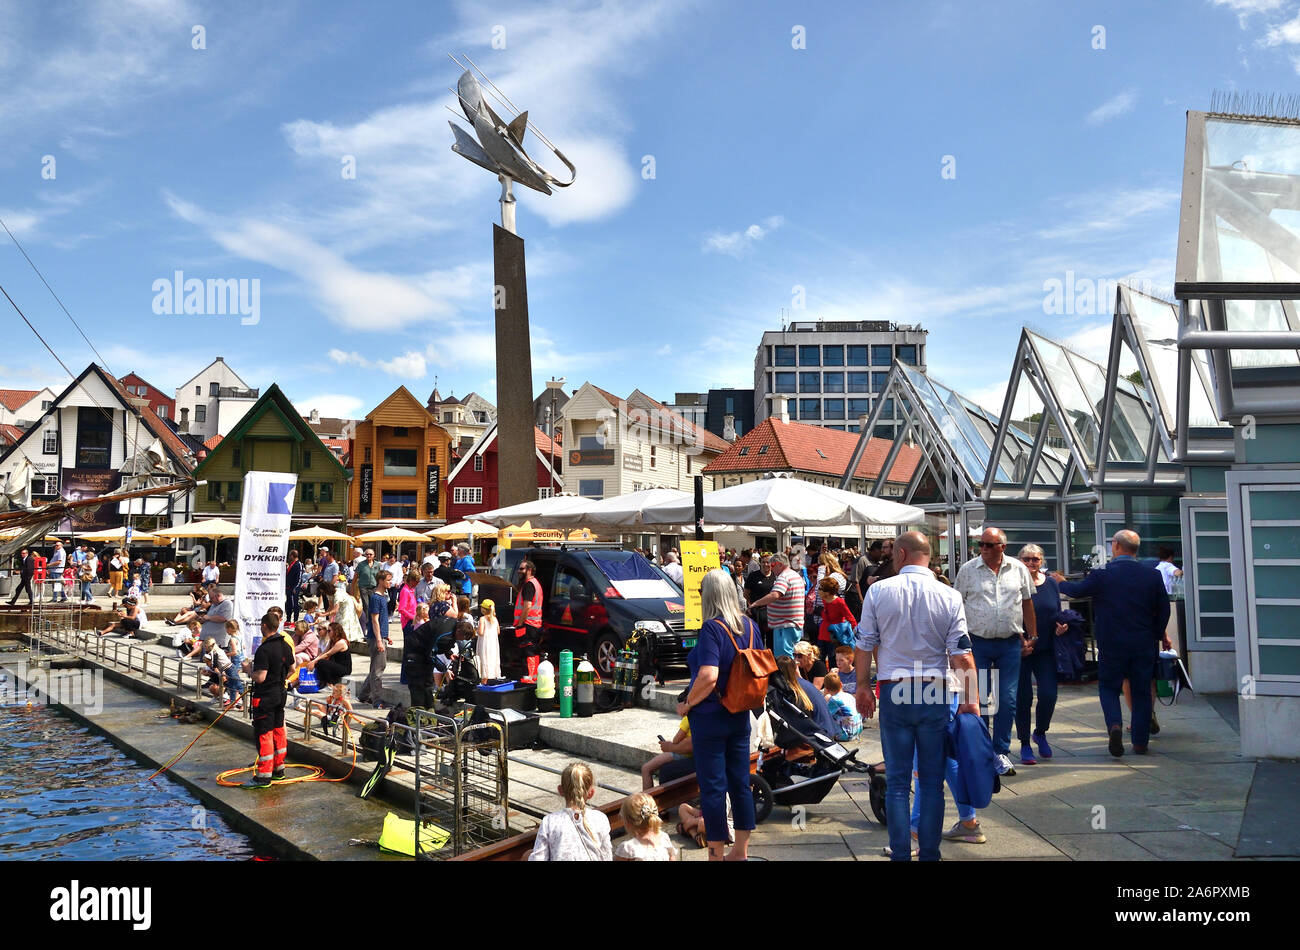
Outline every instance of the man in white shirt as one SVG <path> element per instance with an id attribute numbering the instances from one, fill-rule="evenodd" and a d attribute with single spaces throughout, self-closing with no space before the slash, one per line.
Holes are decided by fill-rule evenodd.
<path id="1" fill-rule="evenodd" d="M 209 560 L 203 569 L 202 574 L 202 582 L 206 585 L 212 582 L 219 581 L 219 569 L 214 561 Z"/>
<path id="2" fill-rule="evenodd" d="M 665 556 L 665 562 L 662 569 L 679 587 L 682 587 L 684 582 L 684 573 L 676 551 L 670 549 Z"/>
<path id="3" fill-rule="evenodd" d="M 864 598 L 862 618 L 857 628 L 855 671 L 860 687 L 854 695 L 858 710 L 868 719 L 875 714 L 876 697 L 868 685 L 873 661 L 876 665 L 880 695 L 880 738 L 886 766 L 888 822 L 892 860 L 909 861 L 911 850 L 909 795 L 914 757 L 919 780 L 920 816 L 916 833 L 919 860 L 939 860 L 944 805 L 943 785 L 946 761 L 946 741 L 950 712 L 945 679 L 950 668 L 957 674 L 962 690 L 958 712 L 978 713 L 977 681 L 961 596 L 936 580 L 929 566 L 931 549 L 926 535 L 909 531 L 898 538 L 892 555 L 897 574 L 870 586 Z"/>
<path id="4" fill-rule="evenodd" d="M 976 667 L 986 679 L 986 687 L 980 691 L 991 703 L 995 691 L 997 698 L 992 714 L 992 739 L 1000 775 L 1016 775 L 1008 754 L 1019 686 L 1021 657 L 1033 651 L 1037 637 L 1036 618 L 1032 602 L 1035 586 L 1027 568 L 1018 560 L 1005 555 L 1006 534 L 996 527 L 985 527 L 979 543 L 981 554 L 963 564 L 953 585 L 963 599 Z"/>
<path id="5" fill-rule="evenodd" d="M 53 588 L 53 598 L 55 602 L 66 602 L 67 598 L 62 581 L 66 556 L 61 541 L 56 541 L 47 565 L 48 576 L 54 581 Z"/>

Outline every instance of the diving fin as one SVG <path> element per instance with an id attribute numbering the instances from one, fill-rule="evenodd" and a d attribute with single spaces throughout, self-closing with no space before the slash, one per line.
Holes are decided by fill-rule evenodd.
<path id="1" fill-rule="evenodd" d="M 369 778 L 357 796 L 363 799 L 367 799 L 377 786 L 379 782 L 392 767 L 395 755 L 395 745 L 391 737 L 384 745 L 381 756 Z"/>

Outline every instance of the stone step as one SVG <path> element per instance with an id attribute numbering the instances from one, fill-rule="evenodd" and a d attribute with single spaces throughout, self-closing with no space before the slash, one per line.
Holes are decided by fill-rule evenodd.
<path id="1" fill-rule="evenodd" d="M 584 758 L 608 763 L 630 770 L 639 770 L 642 765 L 659 752 L 657 735 L 670 739 L 675 735 L 679 719 L 674 714 L 646 708 L 633 708 L 587 717 L 561 718 L 558 712 L 542 713 L 540 725 L 540 739 L 547 746 Z"/>

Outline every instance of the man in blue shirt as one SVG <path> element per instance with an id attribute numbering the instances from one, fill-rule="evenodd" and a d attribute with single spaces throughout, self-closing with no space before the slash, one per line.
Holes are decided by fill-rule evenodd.
<path id="1" fill-rule="evenodd" d="M 382 675 L 385 669 L 387 656 L 386 646 L 391 644 L 389 633 L 389 606 L 388 589 L 391 582 L 391 575 L 386 569 L 376 572 L 376 587 L 366 606 L 365 637 L 372 648 L 369 673 L 358 692 L 358 699 L 381 709 Z"/>
<path id="2" fill-rule="evenodd" d="M 1080 581 L 1070 582 L 1055 573 L 1063 595 L 1092 598 L 1094 632 L 1098 654 L 1098 678 L 1099 696 L 1109 736 L 1109 750 L 1116 758 L 1123 755 L 1123 727 L 1120 695 L 1125 679 L 1131 683 L 1132 707 L 1132 748 L 1136 754 L 1147 754 L 1152 707 L 1150 684 L 1154 675 L 1158 651 L 1170 616 L 1169 601 L 1160 572 L 1136 559 L 1141 540 L 1135 531 L 1121 530 L 1112 538 L 1112 559 L 1104 569 L 1092 571 Z"/>

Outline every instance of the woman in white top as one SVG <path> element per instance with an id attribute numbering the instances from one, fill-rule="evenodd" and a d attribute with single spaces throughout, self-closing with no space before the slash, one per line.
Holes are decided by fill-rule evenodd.
<path id="1" fill-rule="evenodd" d="M 488 680 L 501 678 L 499 638 L 499 623 L 495 614 L 495 603 L 490 599 L 484 599 L 480 605 L 481 615 L 478 624 L 478 633 L 476 647 L 479 671 L 482 683 L 486 684 Z"/>
<path id="2" fill-rule="evenodd" d="M 163 568 L 162 575 L 162 583 L 166 585 L 175 584 L 176 582 L 176 569 L 170 564 L 169 564 Z"/>
<path id="3" fill-rule="evenodd" d="M 332 597 L 332 618 L 343 626 L 347 639 L 351 642 L 362 642 L 365 638 L 360 622 L 362 609 L 358 598 L 354 597 L 349 593 L 346 585 L 342 583 L 335 585 Z"/>
<path id="4" fill-rule="evenodd" d="M 536 834 L 535 846 L 528 859 L 532 861 L 613 861 L 613 855 L 608 818 L 601 811 L 587 808 L 587 802 L 594 796 L 595 784 L 591 768 L 584 763 L 574 762 L 564 769 L 558 791 L 565 798 L 566 808 L 545 816 Z"/>
<path id="5" fill-rule="evenodd" d="M 815 581 L 813 585 L 813 590 L 817 589 L 823 577 L 830 576 L 834 578 L 837 584 L 841 597 L 846 589 L 846 580 L 836 556 L 828 549 L 824 549 L 818 560 L 818 567 Z"/>

